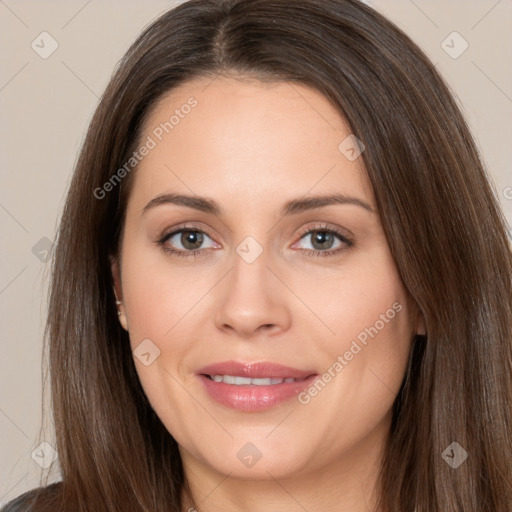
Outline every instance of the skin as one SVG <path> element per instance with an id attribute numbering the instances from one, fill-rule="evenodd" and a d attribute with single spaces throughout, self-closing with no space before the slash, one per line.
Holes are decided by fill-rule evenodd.
<path id="1" fill-rule="evenodd" d="M 152 406 L 178 444 L 198 511 L 294 511 L 313 510 L 359 512 L 377 510 L 375 493 L 378 468 L 390 423 L 392 405 L 404 376 L 413 335 L 425 333 L 423 320 L 400 280 L 386 240 L 362 157 L 350 162 L 337 147 L 352 132 L 336 109 L 319 92 L 301 85 L 235 77 L 192 81 L 172 90 L 149 114 L 141 141 L 193 96 L 199 104 L 138 164 L 127 209 L 119 262 L 111 262 L 116 294 L 122 302 L 120 320 L 129 333 L 132 350 L 148 338 L 161 352 L 148 367 L 134 357 L 139 378 Z M 365 329 L 371 326 L 397 302 L 402 308 L 307 405 L 294 398 L 263 412 L 237 411 L 215 402 L 204 390 L 195 372 L 205 365 L 226 360 L 274 362 L 323 374 Z M 207 235 L 195 245 L 204 251 L 202 256 L 185 258 L 166 253 L 156 240 L 187 222 Z M 354 204 L 335 204 L 284 217 L 279 212 L 287 200 L 336 192 L 365 201 L 374 212 Z M 169 192 L 207 196 L 221 204 L 224 214 L 216 215 L 173 204 L 163 204 L 142 213 L 145 206 L 158 195 Z M 353 241 L 352 247 L 335 237 L 323 249 L 312 234 L 301 235 L 301 231 L 321 224 L 338 230 Z M 255 239 L 263 251 L 256 260 L 248 264 L 235 250 L 248 235 Z M 248 469 L 236 455 L 247 442 L 254 443 L 263 457 Z M 165 247 L 191 252 L 180 232 L 165 243 Z M 341 248 L 345 249 L 333 255 L 316 257 L 306 252 Z"/>

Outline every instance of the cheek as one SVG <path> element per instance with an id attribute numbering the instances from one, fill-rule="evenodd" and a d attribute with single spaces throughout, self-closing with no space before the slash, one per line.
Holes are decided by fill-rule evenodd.
<path id="1" fill-rule="evenodd" d="M 199 360 L 202 348 L 197 341 L 200 337 L 199 330 L 203 328 L 205 316 L 204 305 L 208 302 L 207 295 L 212 289 L 218 277 L 212 270 L 206 268 L 190 270 L 190 266 L 186 269 L 177 263 L 171 263 L 165 255 L 160 255 L 154 250 L 146 250 L 140 242 L 138 246 L 127 247 L 125 262 L 123 269 L 123 293 L 126 301 L 130 343 L 135 355 L 134 359 L 137 372 L 145 393 L 154 409 L 172 425 L 178 425 L 194 406 L 183 387 L 189 385 L 191 376 L 191 361 Z M 144 340 L 151 340 L 158 357 L 146 367 L 136 356 Z M 206 317 L 211 319 L 210 313 Z"/>
<path id="2" fill-rule="evenodd" d="M 322 345 L 322 352 L 331 356 L 341 354 L 350 349 L 355 340 L 363 348 L 369 347 L 372 340 L 378 340 L 372 352 L 378 353 L 379 357 L 397 355 L 407 347 L 411 338 L 411 329 L 408 306 L 409 299 L 389 252 L 383 248 L 360 255 L 348 264 L 329 274 L 319 275 L 315 278 L 307 277 L 296 283 L 296 290 L 301 289 L 301 294 L 321 322 L 316 322 L 317 338 Z M 311 327 L 315 326 L 315 322 L 311 322 Z"/>
<path id="3" fill-rule="evenodd" d="M 189 374 L 182 370 L 191 352 L 197 350 L 191 342 L 195 333 L 194 327 L 197 323 L 195 316 L 198 310 L 198 302 L 211 286 L 206 281 L 206 276 L 193 275 L 174 266 L 153 251 L 134 248 L 132 252 L 127 251 L 123 271 L 123 292 L 126 301 L 130 343 L 134 354 L 136 370 L 145 393 L 154 410 L 164 419 L 167 426 L 172 426 L 173 434 L 184 431 L 183 425 L 188 414 L 194 412 L 194 403 L 183 389 Z M 145 340 L 151 340 L 149 352 L 156 351 L 157 357 L 147 367 L 136 355 Z"/>
<path id="4" fill-rule="evenodd" d="M 316 348 L 323 353 L 324 366 L 318 381 L 299 397 L 305 414 L 329 425 L 323 431 L 323 446 L 328 447 L 325 455 L 327 459 L 358 445 L 373 432 L 388 428 L 392 406 L 400 389 L 406 369 L 410 344 L 410 330 L 406 318 L 407 312 L 404 305 L 389 322 L 367 312 L 368 321 L 361 324 L 352 322 L 349 315 L 345 316 L 346 322 L 346 331 L 340 326 L 341 336 L 336 337 L 336 341 Z M 396 304 L 395 308 L 400 309 L 397 302 L 392 303 L 377 301 L 372 305 L 377 313 L 388 311 L 389 304 Z"/>
<path id="5" fill-rule="evenodd" d="M 380 274 L 378 278 L 367 276 L 358 280 L 344 292 L 340 293 L 336 304 L 331 305 L 330 317 L 338 342 L 335 348 L 337 352 L 348 351 L 357 352 L 357 345 L 361 347 L 359 354 L 386 359 L 394 354 L 399 357 L 400 353 L 409 345 L 411 330 L 406 294 L 397 277 L 389 274 Z M 352 357 L 347 353 L 348 358 Z"/>
<path id="6" fill-rule="evenodd" d="M 213 284 L 210 273 L 204 270 L 199 270 L 182 267 L 177 263 L 171 263 L 169 258 L 160 249 L 146 248 L 140 241 L 137 245 L 127 242 L 126 261 L 123 268 L 123 292 L 126 301 L 128 322 L 131 338 L 147 337 L 162 340 L 172 338 L 176 331 L 182 327 L 181 322 L 187 323 L 193 318 L 200 299 L 206 294 Z"/>
<path id="7" fill-rule="evenodd" d="M 363 425 L 375 425 L 389 410 L 400 388 L 405 372 L 414 331 L 410 322 L 409 299 L 390 256 L 386 253 L 378 258 L 370 258 L 366 261 L 361 260 L 361 268 L 352 267 L 350 272 L 330 282 L 326 293 L 309 295 L 311 303 L 322 304 L 323 320 L 332 332 L 317 338 L 316 351 L 321 356 L 323 372 L 320 377 L 323 383 L 307 391 L 302 403 L 315 401 L 319 409 L 337 411 L 335 415 L 344 419 L 346 429 L 356 432 Z M 331 298 L 327 302 L 325 296 Z"/>

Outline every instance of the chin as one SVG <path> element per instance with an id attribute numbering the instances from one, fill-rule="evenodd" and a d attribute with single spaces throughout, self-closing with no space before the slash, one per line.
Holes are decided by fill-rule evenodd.
<path id="1" fill-rule="evenodd" d="M 230 440 L 229 446 L 222 444 L 212 453 L 212 446 L 204 447 L 210 451 L 198 455 L 202 461 L 216 471 L 223 474 L 229 474 L 231 478 L 236 478 L 244 480 L 259 480 L 284 479 L 294 476 L 306 470 L 311 472 L 314 454 L 309 447 L 306 451 L 299 442 L 294 442 L 289 438 L 289 443 L 284 443 L 280 440 L 271 441 L 267 438 L 268 430 L 260 436 L 253 435 L 240 440 Z"/>

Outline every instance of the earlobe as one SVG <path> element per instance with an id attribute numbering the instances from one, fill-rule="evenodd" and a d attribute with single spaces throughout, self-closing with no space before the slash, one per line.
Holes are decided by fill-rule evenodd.
<path id="1" fill-rule="evenodd" d="M 118 318 L 121 325 L 128 332 L 128 327 L 126 313 L 125 308 L 123 302 L 123 297 L 121 283 L 121 277 L 119 261 L 117 257 L 110 256 L 111 270 L 113 282 L 113 289 L 116 300 L 116 305 L 118 313 Z"/>
<path id="2" fill-rule="evenodd" d="M 119 321 L 122 327 L 128 332 L 128 327 L 126 315 L 124 309 L 124 307 L 122 305 L 118 306 L 118 315 Z"/>

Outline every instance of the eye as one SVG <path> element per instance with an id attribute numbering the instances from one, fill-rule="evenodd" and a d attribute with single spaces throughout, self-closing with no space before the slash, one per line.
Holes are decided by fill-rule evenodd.
<path id="1" fill-rule="evenodd" d="M 206 240 L 214 241 L 203 231 L 192 226 L 186 226 L 167 234 L 163 235 L 157 243 L 162 246 L 164 251 L 182 257 L 195 257 L 204 252 L 205 249 L 219 247 L 216 245 L 211 245 L 203 248 L 203 245 Z"/>
<path id="2" fill-rule="evenodd" d="M 347 236 L 336 230 L 323 225 L 310 228 L 306 231 L 301 233 L 301 240 L 310 238 L 310 248 L 305 248 L 304 250 L 308 256 L 327 256 L 339 253 L 353 246 L 353 242 Z"/>
<path id="3" fill-rule="evenodd" d="M 169 233 L 162 236 L 157 242 L 166 253 L 170 253 L 179 257 L 190 257 L 195 258 L 208 253 L 207 248 L 220 248 L 204 231 L 193 226 L 184 226 Z M 308 256 L 328 256 L 337 254 L 355 245 L 348 237 L 337 230 L 324 225 L 314 227 L 302 232 L 300 236 L 300 240 L 307 239 L 309 236 L 311 248 L 302 248 L 303 252 Z M 211 245 L 204 247 L 203 245 L 206 240 L 211 240 Z"/>

